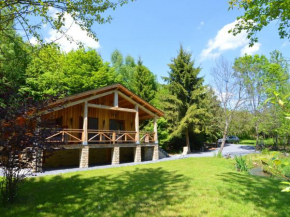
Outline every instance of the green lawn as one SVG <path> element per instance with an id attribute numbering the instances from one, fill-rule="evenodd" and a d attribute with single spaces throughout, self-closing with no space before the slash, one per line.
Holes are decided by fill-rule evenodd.
<path id="1" fill-rule="evenodd" d="M 236 172 L 234 168 L 234 161 L 212 157 L 210 158 L 194 158 L 151 164 L 108 169 L 74 173 L 70 173 L 63 175 L 27 179 L 20 193 L 20 198 L 16 205 L 6 208 L 0 208 L 1 216 L 74 216 L 196 216 L 289 216 L 290 193 L 281 193 L 282 186 L 278 181 L 271 179 L 251 176 L 243 173 Z"/>
<path id="2" fill-rule="evenodd" d="M 242 145 L 253 145 L 253 147 L 256 143 L 256 140 L 240 140 L 239 144 Z M 267 139 L 263 140 L 263 141 L 265 144 L 266 145 L 271 146 L 269 145 L 273 145 L 273 140 L 274 139 L 271 138 Z"/>

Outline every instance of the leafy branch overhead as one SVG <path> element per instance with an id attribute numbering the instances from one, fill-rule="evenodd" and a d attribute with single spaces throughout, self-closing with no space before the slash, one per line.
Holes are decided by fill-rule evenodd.
<path id="1" fill-rule="evenodd" d="M 229 31 L 236 35 L 246 30 L 248 39 L 250 39 L 250 46 L 257 42 L 258 42 L 258 38 L 256 34 L 273 21 L 277 21 L 278 31 L 281 39 L 286 39 L 290 40 L 290 30 L 289 32 L 290 25 L 289 21 L 290 17 L 290 0 L 230 0 L 229 3 L 229 9 L 237 8 L 245 10 L 244 14 L 237 18 L 239 22 L 236 25 L 234 29 Z"/>
<path id="2" fill-rule="evenodd" d="M 45 44 L 44 39 L 40 32 L 43 25 L 50 25 L 50 27 L 65 36 L 68 40 L 72 41 L 74 40 L 65 34 L 68 29 L 65 28 L 65 21 L 68 15 L 72 17 L 73 21 L 79 25 L 82 30 L 86 31 L 89 36 L 96 40 L 97 40 L 96 34 L 92 29 L 93 24 L 97 23 L 101 24 L 111 22 L 112 16 L 103 14 L 108 10 L 114 10 L 119 6 L 121 6 L 129 2 L 129 0 L 88 0 L 38 0 L 34 1 L 30 0 L 9 0 L 0 2 L 0 30 L 3 34 L 4 31 L 9 29 L 9 25 L 14 22 L 16 28 L 25 32 L 25 36 L 29 42 L 33 37 L 41 44 Z"/>

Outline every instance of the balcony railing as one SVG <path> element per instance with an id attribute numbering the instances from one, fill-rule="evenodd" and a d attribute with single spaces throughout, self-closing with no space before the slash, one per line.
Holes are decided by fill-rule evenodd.
<path id="1" fill-rule="evenodd" d="M 92 130 L 88 129 L 88 133 L 87 140 L 88 144 L 105 144 L 128 143 L 135 143 L 137 142 L 136 137 L 137 132 L 133 131 L 123 131 L 101 130 Z M 46 138 L 48 142 L 54 142 L 71 143 L 69 144 L 76 143 L 74 144 L 79 143 L 85 142 L 83 138 L 84 138 L 84 133 L 83 129 L 62 129 L 53 135 Z M 139 133 L 140 143 L 149 143 L 154 142 L 154 132 L 141 132 Z"/>
<path id="2" fill-rule="evenodd" d="M 139 133 L 140 135 L 140 143 L 150 143 L 155 141 L 154 136 L 154 132 L 141 132 Z"/>

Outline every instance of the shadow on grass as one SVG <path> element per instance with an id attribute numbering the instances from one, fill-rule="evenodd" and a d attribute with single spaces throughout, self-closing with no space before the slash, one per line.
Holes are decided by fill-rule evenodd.
<path id="1" fill-rule="evenodd" d="M 187 188 L 187 182 L 186 177 L 175 172 L 170 172 L 166 171 L 161 168 L 139 169 L 138 168 L 128 171 L 121 171 L 116 170 L 116 175 L 113 172 L 108 175 L 99 175 L 93 176 L 92 173 L 85 173 L 69 176 L 42 177 L 38 179 L 33 178 L 26 181 L 22 189 L 19 202 L 15 206 L 6 216 L 52 216 L 136 216 L 148 216 L 157 215 L 165 209 L 168 211 L 176 204 L 180 203 L 184 199 L 182 194 Z M 172 210 L 172 212 L 178 213 L 178 210 Z"/>
<path id="2" fill-rule="evenodd" d="M 253 204 L 258 212 L 261 216 L 289 216 L 290 194 L 281 192 L 281 188 L 280 181 L 269 178 L 258 177 L 242 173 L 234 173 L 231 172 L 218 175 L 225 184 L 223 189 L 219 189 L 219 194 L 223 197 L 230 200 L 234 201 L 238 201 L 246 205 Z"/>

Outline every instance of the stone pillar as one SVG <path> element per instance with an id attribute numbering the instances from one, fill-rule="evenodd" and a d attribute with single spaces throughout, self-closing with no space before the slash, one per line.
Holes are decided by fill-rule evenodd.
<path id="1" fill-rule="evenodd" d="M 134 152 L 135 150 L 134 155 L 134 162 L 141 162 L 141 146 L 139 145 L 134 148 L 135 149 Z"/>
<path id="2" fill-rule="evenodd" d="M 44 171 L 42 169 L 43 151 L 42 150 L 36 150 L 33 154 L 32 170 L 34 172 L 40 172 Z"/>
<path id="3" fill-rule="evenodd" d="M 157 145 L 155 145 L 153 151 L 153 161 L 158 160 L 159 160 L 159 146 Z"/>
<path id="4" fill-rule="evenodd" d="M 114 147 L 112 153 L 112 165 L 116 165 L 120 164 L 120 147 Z"/>
<path id="5" fill-rule="evenodd" d="M 79 167 L 82 168 L 88 168 L 89 164 L 89 147 L 87 146 L 83 146 L 81 150 L 80 148 L 80 160 Z"/>

